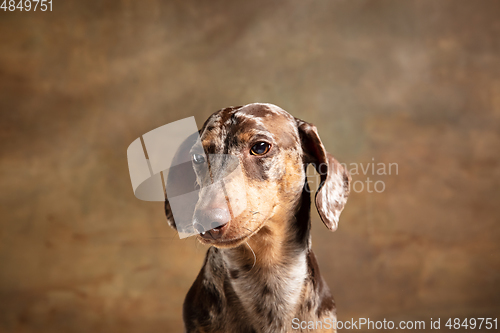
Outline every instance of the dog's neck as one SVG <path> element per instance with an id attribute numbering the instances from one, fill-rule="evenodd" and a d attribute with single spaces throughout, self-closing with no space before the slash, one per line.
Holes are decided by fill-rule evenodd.
<path id="1" fill-rule="evenodd" d="M 301 295 L 303 286 L 308 273 L 307 262 L 307 254 L 310 248 L 310 194 L 305 188 L 296 207 L 299 207 L 297 211 L 283 211 L 268 220 L 263 228 L 245 243 L 235 248 L 221 250 L 222 256 L 229 275 L 232 288 L 242 303 L 254 325 L 262 324 L 270 332 L 281 332 L 284 328 L 289 326 Z M 268 326 L 270 318 L 273 318 L 272 325 Z M 276 279 L 277 275 L 281 279 Z"/>

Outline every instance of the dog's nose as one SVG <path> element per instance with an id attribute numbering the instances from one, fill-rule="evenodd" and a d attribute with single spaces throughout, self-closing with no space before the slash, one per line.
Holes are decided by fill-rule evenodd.
<path id="1" fill-rule="evenodd" d="M 213 238 L 219 238 L 222 234 L 222 227 L 228 223 L 231 219 L 229 211 L 227 209 L 215 208 L 216 209 L 199 210 L 195 212 L 195 220 L 194 227 L 198 232 L 202 234 L 208 231 Z"/>

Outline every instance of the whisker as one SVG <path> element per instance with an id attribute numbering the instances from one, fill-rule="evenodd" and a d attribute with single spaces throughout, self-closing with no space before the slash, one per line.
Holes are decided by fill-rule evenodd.
<path id="1" fill-rule="evenodd" d="M 246 243 L 247 245 L 250 249 L 253 254 L 254 258 L 254 262 L 252 268 L 250 270 L 254 268 L 256 263 L 256 257 L 255 253 L 251 247 L 248 243 L 247 241 Z"/>
<path id="2" fill-rule="evenodd" d="M 249 210 L 250 213 L 252 213 L 252 215 L 258 214 L 269 213 L 273 213 L 273 210 L 261 211 L 253 211 Z"/>

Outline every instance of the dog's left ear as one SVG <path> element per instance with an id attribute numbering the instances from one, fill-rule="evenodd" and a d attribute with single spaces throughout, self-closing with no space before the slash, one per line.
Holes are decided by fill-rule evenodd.
<path id="1" fill-rule="evenodd" d="M 335 231 L 338 227 L 339 217 L 346 203 L 350 190 L 350 182 L 351 178 L 347 170 L 325 150 L 315 126 L 296 118 L 299 134 L 301 139 L 304 156 L 304 162 L 307 164 L 312 164 L 320 175 L 321 181 L 315 196 L 315 203 L 319 214 L 323 222 L 331 231 Z"/>

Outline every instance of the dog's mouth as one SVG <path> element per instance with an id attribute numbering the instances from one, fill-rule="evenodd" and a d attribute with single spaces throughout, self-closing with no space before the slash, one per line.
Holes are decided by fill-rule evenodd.
<path id="1" fill-rule="evenodd" d="M 216 241 L 220 239 L 222 237 L 229 227 L 230 223 L 230 221 L 228 221 L 228 222 L 222 225 L 220 225 L 212 229 L 205 231 L 200 231 L 199 233 L 199 237 L 204 240 L 212 241 Z"/>
<path id="2" fill-rule="evenodd" d="M 207 231 L 198 235 L 198 240 L 203 244 L 208 245 L 212 245 L 221 248 L 230 248 L 238 246 L 246 240 L 254 235 L 264 226 L 267 219 L 264 219 L 256 228 L 252 230 L 245 227 L 241 227 L 246 231 L 243 233 L 239 233 L 236 237 L 224 238 L 223 236 L 228 230 L 230 226 L 231 221 L 223 225 L 213 229 Z"/>

